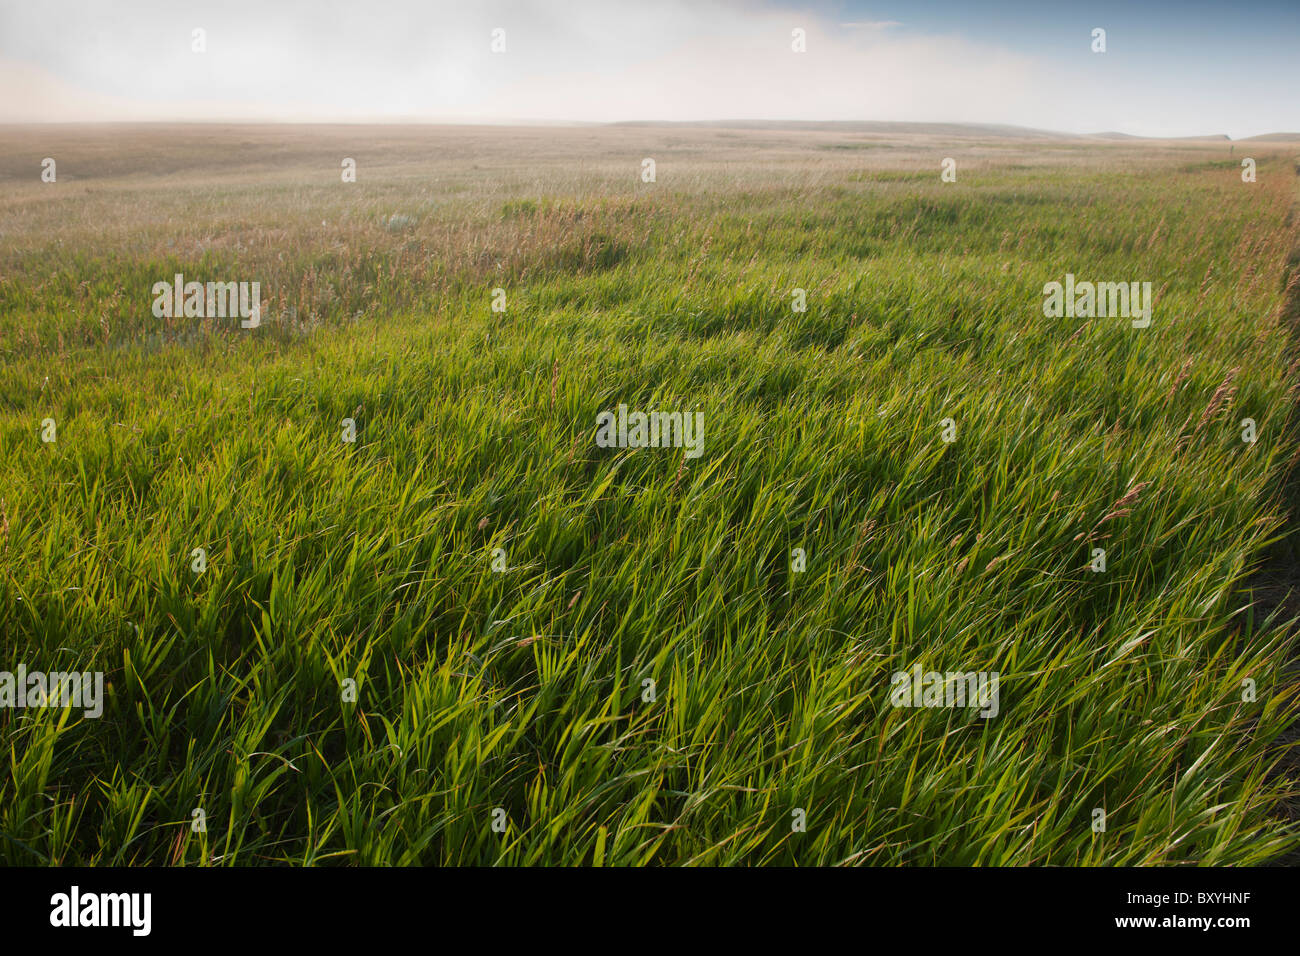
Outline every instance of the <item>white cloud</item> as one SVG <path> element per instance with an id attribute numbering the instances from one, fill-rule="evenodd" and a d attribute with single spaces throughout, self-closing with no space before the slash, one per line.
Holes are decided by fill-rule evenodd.
<path id="1" fill-rule="evenodd" d="M 0 121 L 253 118 L 308 121 L 401 118 L 465 121 L 556 120 L 858 119 L 1003 123 L 1085 132 L 1145 122 L 1184 132 L 1219 132 L 1206 105 L 1221 99 L 1208 79 L 1203 95 L 1179 82 L 1137 84 L 1119 56 L 1080 57 L 1067 63 L 953 35 L 921 35 L 889 20 L 839 21 L 804 9 L 750 6 L 734 0 L 657 0 L 653 5 L 592 0 L 511 0 L 467 6 L 458 0 L 328 0 L 290 5 L 231 0 L 195 13 L 166 0 L 125 0 L 112 6 L 86 0 L 0 8 Z M 1258 96 L 1223 113 L 1248 133 L 1283 127 L 1274 99 Z M 207 29 L 208 52 L 190 52 L 190 30 Z M 490 30 L 506 29 L 507 53 L 490 52 Z M 792 52 L 791 31 L 798 26 L 807 32 L 807 53 Z"/>

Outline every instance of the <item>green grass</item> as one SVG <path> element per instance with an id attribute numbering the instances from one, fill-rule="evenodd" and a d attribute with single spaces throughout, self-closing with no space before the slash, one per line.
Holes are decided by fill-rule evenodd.
<path id="1" fill-rule="evenodd" d="M 269 184 L 206 168 L 162 188 L 124 161 L 91 185 L 8 184 L 0 259 L 0 669 L 104 670 L 109 691 L 102 719 L 51 710 L 0 710 L 0 859 L 12 864 L 1248 864 L 1277 860 L 1297 845 L 1282 741 L 1296 717 L 1293 629 L 1255 607 L 1250 578 L 1284 530 L 1283 480 L 1297 451 L 1286 285 L 1295 179 L 1285 158 L 1261 157 L 1259 185 L 1203 157 L 1111 146 L 1025 168 L 1038 146 L 966 165 L 957 184 L 940 184 L 935 151 L 844 149 L 833 165 L 812 133 L 802 159 L 769 160 L 756 145 L 749 176 L 695 155 L 688 174 L 660 158 L 657 184 L 639 183 L 639 140 L 618 172 L 593 167 L 580 185 L 562 160 L 501 172 L 486 146 L 435 178 L 365 166 L 356 185 L 329 185 L 332 151 L 315 186 L 303 166 Z M 153 319 L 149 286 L 179 271 L 194 279 L 259 280 L 273 306 L 257 331 L 230 321 Z M 1064 277 L 1151 281 L 1159 293 L 1152 325 L 1042 318 L 1042 285 Z M 596 447 L 596 415 L 616 406 L 704 412 L 704 455 Z M 999 672 L 1000 714 L 889 706 L 890 674 L 920 664 L 927 670 Z M 808 312 L 791 311 L 792 288 L 807 289 Z M 1088 570 L 1092 548 L 1106 549 L 1107 571 Z M 490 311 L 492 288 L 507 290 L 507 311 Z M 57 420 L 57 443 L 40 442 L 45 417 Z M 194 547 L 209 554 L 203 575 L 189 568 Z M 856 165 L 888 152 L 879 177 Z M 359 682 L 357 703 L 341 700 L 344 679 Z M 356 420 L 356 444 L 341 441 L 343 418 Z M 807 571 L 791 571 L 792 549 L 806 550 Z"/>

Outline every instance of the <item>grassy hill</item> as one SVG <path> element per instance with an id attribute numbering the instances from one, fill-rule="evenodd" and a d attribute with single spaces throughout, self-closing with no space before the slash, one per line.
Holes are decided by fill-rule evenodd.
<path id="1" fill-rule="evenodd" d="M 1251 579 L 1285 526 L 1284 479 L 1294 458 L 1294 159 L 1284 146 L 1258 146 L 1259 182 L 1245 185 L 1226 144 L 921 138 L 836 131 L 597 127 L 550 129 L 144 127 L 16 128 L 0 140 L 0 669 L 104 671 L 105 712 L 0 709 L 9 766 L 0 776 L 0 859 L 13 863 L 1246 864 L 1278 859 L 1297 844 L 1285 803 L 1296 789 L 1281 746 L 1296 715 L 1293 630 L 1257 607 Z M 1043 286 L 1065 278 L 1153 283 L 1153 320 L 1045 318 Z M 154 283 L 259 281 L 263 320 L 154 317 Z M 617 408 L 703 414 L 703 449 L 598 446 L 597 415 Z M 998 674 L 998 709 L 893 706 L 893 679 L 920 670 Z M 57 159 L 57 183 L 39 181 L 45 156 Z M 957 182 L 939 181 L 943 158 L 956 159 Z M 342 159 L 357 160 L 357 182 L 341 182 Z"/>

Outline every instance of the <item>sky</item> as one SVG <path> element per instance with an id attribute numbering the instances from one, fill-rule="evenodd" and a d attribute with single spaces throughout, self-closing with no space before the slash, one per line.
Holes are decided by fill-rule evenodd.
<path id="1" fill-rule="evenodd" d="M 187 0 L 0 0 L 0 123 L 96 121 L 491 122 L 766 119 L 1000 123 L 1073 133 L 1118 132 L 1145 136 L 1250 135 L 1300 131 L 1300 0 L 1121 0 L 1117 2 L 930 0 L 811 2 L 768 0 Z M 1092 51 L 1096 28 L 1105 30 L 1106 52 Z M 503 30 L 504 51 L 493 52 L 493 30 Z M 794 30 L 803 30 L 805 52 L 794 51 Z M 195 51 L 194 30 L 203 30 L 204 51 Z"/>

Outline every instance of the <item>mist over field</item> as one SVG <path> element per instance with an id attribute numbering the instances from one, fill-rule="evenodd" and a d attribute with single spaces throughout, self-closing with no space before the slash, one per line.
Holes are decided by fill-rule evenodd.
<path id="1" fill-rule="evenodd" d="M 509 866 L 1255 867 L 1296 860 L 1296 502 L 1300 159 L 1291 8 L 1264 3 L 1250 24 L 1211 4 L 1192 28 L 1155 5 L 1098 5 L 1068 17 L 1026 5 L 782 4 L 186 5 L 0 7 L 0 844 L 0 863 L 28 867 Z"/>

